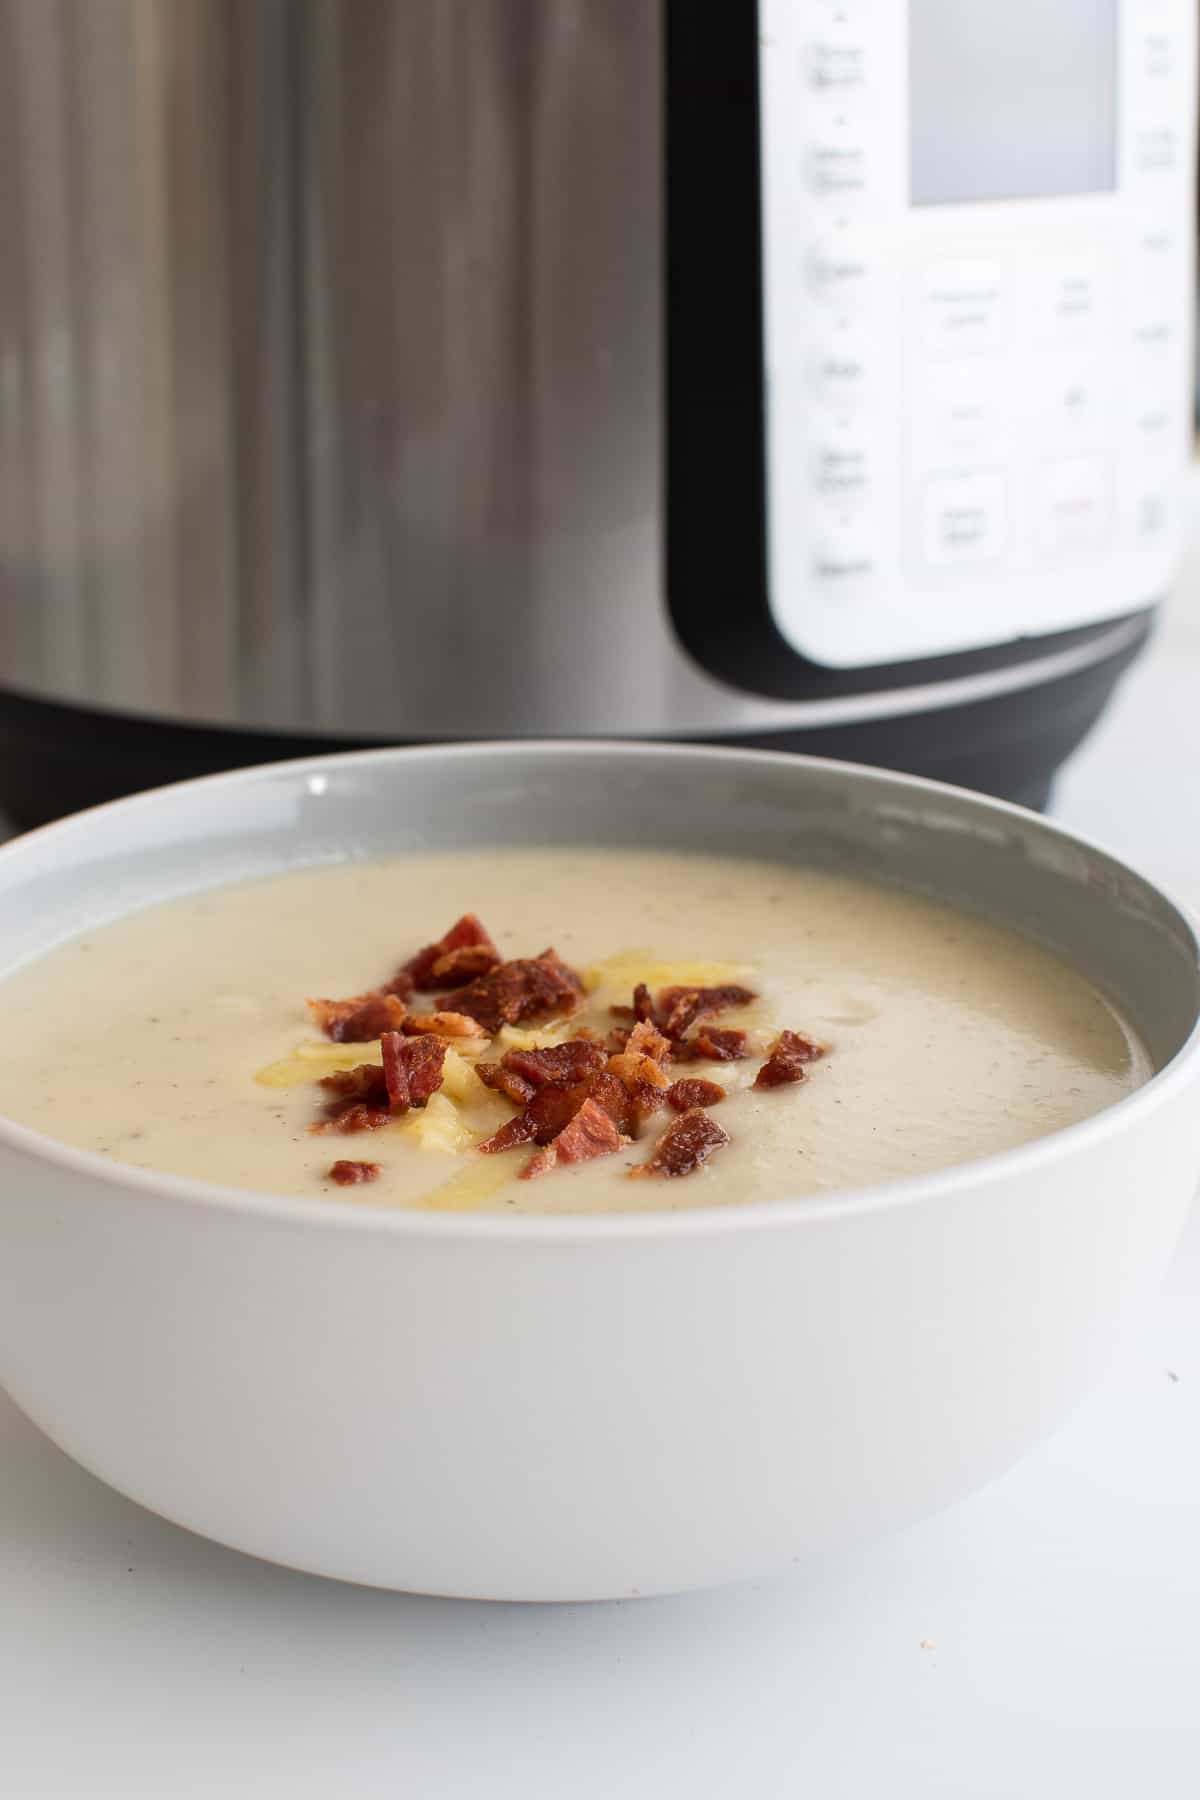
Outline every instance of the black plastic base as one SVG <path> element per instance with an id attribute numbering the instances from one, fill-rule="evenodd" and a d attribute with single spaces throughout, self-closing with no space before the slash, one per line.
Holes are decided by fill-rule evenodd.
<path id="1" fill-rule="evenodd" d="M 945 780 L 1039 809 L 1047 803 L 1055 770 L 1082 740 L 1103 709 L 1118 678 L 1139 651 L 1150 631 L 1149 615 L 1141 634 L 1118 653 L 1069 675 L 997 697 L 939 710 L 810 730 L 698 739 L 768 749 L 786 749 L 870 764 Z M 370 745 L 362 740 L 295 736 L 190 726 L 92 711 L 0 692 L 0 809 L 16 827 L 29 828 L 75 810 L 156 785 L 249 764 Z"/>

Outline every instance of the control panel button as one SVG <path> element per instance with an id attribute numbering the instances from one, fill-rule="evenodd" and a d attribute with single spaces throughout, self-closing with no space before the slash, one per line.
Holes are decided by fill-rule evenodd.
<path id="1" fill-rule="evenodd" d="M 866 84 L 866 51 L 864 42 L 856 35 L 847 35 L 843 26 L 839 31 L 836 21 L 830 21 L 833 29 L 810 41 L 803 55 L 803 66 L 810 87 L 818 93 L 834 96 L 855 93 Z"/>
<path id="2" fill-rule="evenodd" d="M 999 409 L 995 395 L 989 393 L 965 391 L 960 394 L 945 394 L 935 403 L 934 424 L 939 444 L 947 450 L 975 450 L 993 441 L 999 431 Z"/>
<path id="3" fill-rule="evenodd" d="M 1167 228 L 1159 226 L 1150 226 L 1138 233 L 1136 237 L 1136 248 L 1140 256 L 1156 261 L 1173 249 L 1175 242 L 1174 234 Z"/>
<path id="4" fill-rule="evenodd" d="M 999 347 L 1008 336 L 1008 294 L 1000 266 L 983 260 L 955 260 L 930 266 L 923 278 L 923 336 L 928 349 L 939 354 L 958 354 Z"/>
<path id="5" fill-rule="evenodd" d="M 1165 125 L 1145 125 L 1133 129 L 1130 150 L 1133 170 L 1140 175 L 1165 175 L 1179 167 L 1181 158 L 1180 136 L 1173 126 Z"/>
<path id="6" fill-rule="evenodd" d="M 1144 319 L 1161 307 L 1165 296 L 1173 293 L 1175 284 L 1177 237 L 1170 229 L 1147 225 L 1137 232 L 1131 244 L 1132 254 L 1124 261 L 1123 274 L 1129 306 L 1137 319 Z"/>
<path id="7" fill-rule="evenodd" d="M 1107 323 L 1112 290 L 1111 265 L 1098 252 L 1082 251 L 1039 266 L 1034 272 L 1030 289 L 1032 310 L 1031 323 L 1035 341 L 1072 342 L 1093 335 L 1098 327 Z"/>
<path id="8" fill-rule="evenodd" d="M 1175 449 L 1179 422 L 1177 406 L 1166 400 L 1157 400 L 1147 395 L 1138 397 L 1132 410 L 1131 421 L 1137 436 L 1139 448 L 1145 454 Z"/>
<path id="9" fill-rule="evenodd" d="M 1108 375 L 1099 364 L 1065 368 L 1057 359 L 1049 359 L 1038 371 L 1039 380 L 1038 431 L 1053 442 L 1063 442 L 1102 438 L 1106 433 L 1111 412 L 1112 395 Z"/>
<path id="10" fill-rule="evenodd" d="M 831 438 L 816 445 L 812 455 L 812 490 L 823 500 L 844 504 L 859 502 L 866 496 L 868 485 L 868 456 L 865 446 L 848 440 L 844 441 Z"/>
<path id="11" fill-rule="evenodd" d="M 913 394 L 913 423 L 918 459 L 927 462 L 959 461 L 963 452 L 973 452 L 972 460 L 978 460 L 978 452 L 999 442 L 1007 430 L 1012 385 L 1006 384 L 1004 364 L 991 357 L 931 363 L 921 373 Z"/>
<path id="12" fill-rule="evenodd" d="M 815 578 L 830 591 L 856 590 L 870 581 L 875 571 L 875 547 L 874 536 L 867 522 L 858 516 L 826 517 L 815 523 L 812 535 L 812 571 Z"/>
<path id="13" fill-rule="evenodd" d="M 845 242 L 829 241 L 815 243 L 806 260 L 806 271 L 809 287 L 815 298 L 827 305 L 845 310 L 862 307 L 870 291 L 871 266 L 862 247 L 849 240 Z"/>
<path id="14" fill-rule="evenodd" d="M 1164 29 L 1148 29 L 1142 35 L 1138 49 L 1137 62 L 1141 75 L 1151 82 L 1170 78 L 1176 67 L 1175 44 L 1171 34 Z"/>
<path id="15" fill-rule="evenodd" d="M 1131 331 L 1133 342 L 1138 349 L 1153 353 L 1160 353 L 1170 349 L 1176 341 L 1176 328 L 1170 320 L 1158 315 L 1152 315 L 1135 321 Z"/>
<path id="16" fill-rule="evenodd" d="M 843 199 L 856 197 L 864 193 L 867 186 L 867 154 L 862 143 L 831 138 L 811 144 L 806 159 L 806 173 L 809 190 L 818 197 Z"/>
<path id="17" fill-rule="evenodd" d="M 1108 538 L 1112 507 L 1112 485 L 1108 461 L 1099 455 L 1063 458 L 1044 464 L 1039 474 L 1037 488 L 1037 508 L 1041 541 L 1047 550 L 1098 549 Z"/>
<path id="18" fill-rule="evenodd" d="M 865 340 L 856 332 L 831 334 L 829 340 L 813 351 L 809 364 L 810 384 L 813 398 L 817 403 L 833 409 L 856 409 L 862 406 L 869 392 L 870 358 Z"/>
<path id="19" fill-rule="evenodd" d="M 922 505 L 923 553 L 928 563 L 939 566 L 984 562 L 998 557 L 1003 548 L 1006 526 L 1006 496 L 1004 476 L 997 470 L 977 470 L 933 478 L 926 483 Z"/>

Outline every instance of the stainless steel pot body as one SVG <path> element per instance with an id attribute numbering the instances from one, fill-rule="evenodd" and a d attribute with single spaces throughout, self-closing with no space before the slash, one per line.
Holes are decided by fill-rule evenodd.
<path id="1" fill-rule="evenodd" d="M 1126 621 L 1035 665 L 848 694 L 818 679 L 799 698 L 766 698 L 698 666 L 675 638 L 664 591 L 664 61 L 662 8 L 640 0 L 0 0 L 0 684 L 16 693 L 151 717 L 269 731 L 388 739 L 533 733 L 745 734 L 831 727 L 995 695 L 1130 652 L 1141 628 Z"/>
<path id="2" fill-rule="evenodd" d="M 680 704 L 703 713 L 706 685 L 674 651 L 660 606 L 659 17 L 643 0 L 135 0 L 3 0 L 0 4 L 0 569 L 0 660 L 6 680 L 62 698 L 204 721 L 393 734 L 612 724 Z"/>

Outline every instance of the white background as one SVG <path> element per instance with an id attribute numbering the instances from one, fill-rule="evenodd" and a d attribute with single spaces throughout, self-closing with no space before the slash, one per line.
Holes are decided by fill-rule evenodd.
<path id="1" fill-rule="evenodd" d="M 957 1800 L 1195 1800 L 1200 1788 L 1200 1220 L 1196 1221 L 1161 1296 L 1106 1383 L 1051 1444 L 978 1496 L 889 1544 L 760 1584 L 678 1599 L 553 1609 L 450 1603 L 345 1588 L 272 1568 L 208 1545 L 124 1502 L 68 1462 L 0 1396 L 0 1793 L 8 1800 L 190 1800 L 190 1796 L 542 1800 L 810 1796 L 815 1800 L 950 1796 Z M 1060 784 L 1057 812 L 1200 903 L 1200 558 L 1187 573 L 1159 640 Z"/>

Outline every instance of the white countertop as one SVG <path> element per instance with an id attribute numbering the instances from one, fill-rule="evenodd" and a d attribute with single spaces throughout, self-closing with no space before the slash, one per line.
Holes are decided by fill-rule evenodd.
<path id="1" fill-rule="evenodd" d="M 1102 1388 L 1051 1443 L 978 1496 L 888 1544 L 764 1583 L 676 1599 L 551 1609 L 444 1602 L 347 1588 L 265 1566 L 194 1538 L 117 1497 L 64 1458 L 0 1395 L 0 1793 L 14 1800 L 191 1800 L 192 1796 L 444 1800 L 676 1800 L 937 1796 L 966 1800 L 1194 1800 L 1200 1786 L 1200 1216 L 1195 1220 L 1162 1293 Z M 1200 903 L 1200 834 L 1194 797 L 1200 744 L 1200 557 L 1195 559 L 1158 642 L 1060 784 L 1056 812 Z"/>

